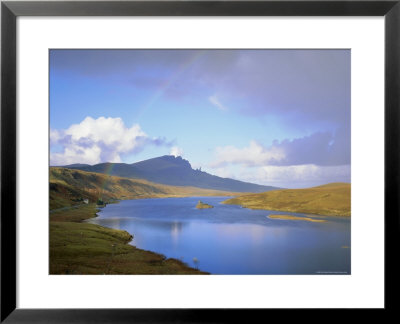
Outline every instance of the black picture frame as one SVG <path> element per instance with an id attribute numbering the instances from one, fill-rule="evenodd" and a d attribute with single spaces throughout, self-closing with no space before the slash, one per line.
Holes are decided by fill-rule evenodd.
<path id="1" fill-rule="evenodd" d="M 400 0 L 344 1 L 322 0 L 306 1 L 267 0 L 267 1 L 71 1 L 1 1 L 1 8 L 1 318 L 1 322 L 11 323 L 114 323 L 173 322 L 235 322 L 244 316 L 251 322 L 266 315 L 265 312 L 277 312 L 271 309 L 102 309 L 16 309 L 16 207 L 17 178 L 16 169 L 17 158 L 16 153 L 16 39 L 16 19 L 20 16 L 384 16 L 385 20 L 385 251 L 385 306 L 383 310 L 377 309 L 379 316 L 395 311 L 398 306 L 396 297 L 399 282 L 396 265 L 398 255 L 400 220 L 399 170 L 400 86 Z M 293 311 L 303 314 L 313 310 L 297 310 Z"/>

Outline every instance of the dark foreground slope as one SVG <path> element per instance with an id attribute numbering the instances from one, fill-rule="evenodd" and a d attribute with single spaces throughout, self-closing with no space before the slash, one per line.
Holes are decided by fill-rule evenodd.
<path id="1" fill-rule="evenodd" d="M 258 209 L 284 211 L 314 214 L 330 216 L 351 216 L 351 184 L 347 183 L 332 183 L 326 185 L 304 189 L 294 189 L 278 190 L 257 194 L 249 194 L 230 199 L 223 202 L 225 204 L 241 205 L 241 206 L 252 209 Z"/>
<path id="2" fill-rule="evenodd" d="M 161 184 L 176 186 L 189 186 L 208 189 L 237 192 L 253 192 L 257 193 L 277 189 L 276 187 L 266 186 L 215 176 L 203 171 L 193 169 L 188 161 L 179 157 L 169 156 L 167 155 L 131 164 L 119 163 L 105 163 L 97 164 L 92 166 L 88 165 L 71 165 L 66 167 L 85 171 L 101 173 L 122 177 L 138 179 L 145 179 L 149 181 Z"/>
<path id="3" fill-rule="evenodd" d="M 84 219 L 95 217 L 96 213 L 95 203 L 77 207 L 73 207 L 55 211 L 50 214 L 49 274 L 175 274 L 206 274 L 204 272 L 191 268 L 179 260 L 169 258 L 154 252 L 142 250 L 128 244 L 132 238 L 131 234 L 125 231 L 107 228 L 98 225 L 80 222 Z"/>

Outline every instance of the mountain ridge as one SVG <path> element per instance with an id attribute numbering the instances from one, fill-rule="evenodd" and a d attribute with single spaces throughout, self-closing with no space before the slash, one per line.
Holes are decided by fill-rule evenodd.
<path id="1" fill-rule="evenodd" d="M 94 172 L 135 179 L 144 179 L 156 183 L 173 186 L 191 186 L 206 189 L 218 190 L 234 192 L 250 192 L 259 193 L 272 190 L 281 189 L 277 187 L 261 185 L 228 178 L 219 177 L 200 170 L 193 169 L 190 162 L 179 156 L 175 157 L 171 155 L 165 155 L 130 164 L 122 163 L 112 163 L 108 162 L 92 165 L 79 164 L 65 165 L 64 168 L 76 169 L 89 172 Z"/>

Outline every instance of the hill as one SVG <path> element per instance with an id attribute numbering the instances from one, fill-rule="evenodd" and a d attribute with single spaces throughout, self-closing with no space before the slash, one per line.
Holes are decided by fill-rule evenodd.
<path id="1" fill-rule="evenodd" d="M 131 179 L 97 173 L 59 167 L 50 167 L 50 209 L 54 209 L 79 204 L 83 204 L 84 199 L 88 199 L 90 203 L 95 203 L 100 199 L 107 202 L 119 199 L 157 198 L 168 197 L 203 196 L 230 196 L 234 195 L 233 193 L 221 191 L 204 189 L 192 187 L 170 186 L 153 183 L 146 180 Z"/>
<path id="2" fill-rule="evenodd" d="M 93 166 L 81 164 L 70 165 L 65 167 L 91 172 L 103 173 L 121 177 L 136 179 L 144 179 L 156 183 L 173 186 L 190 186 L 199 188 L 235 192 L 251 192 L 258 193 L 278 189 L 277 187 L 266 186 L 215 176 L 203 171 L 193 169 L 187 160 L 177 157 L 167 155 L 131 164 L 119 163 L 104 163 L 93 165 Z"/>
<path id="3" fill-rule="evenodd" d="M 294 189 L 276 190 L 258 194 L 248 194 L 227 200 L 222 203 L 227 204 L 240 205 L 251 209 L 258 209 L 284 211 L 314 214 L 330 216 L 351 216 L 351 184 L 347 183 L 331 183 L 326 185 L 304 189 Z"/>

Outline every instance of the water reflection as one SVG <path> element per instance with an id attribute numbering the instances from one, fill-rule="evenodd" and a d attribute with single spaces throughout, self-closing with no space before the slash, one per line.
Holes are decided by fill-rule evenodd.
<path id="1" fill-rule="evenodd" d="M 181 224 L 183 223 L 179 222 L 174 221 L 176 222 L 172 222 L 171 231 L 171 236 L 174 243 L 177 244 L 179 236 L 179 234 L 182 230 L 183 225 Z"/>
<path id="2" fill-rule="evenodd" d="M 105 226 L 126 230 L 135 236 L 131 244 L 144 249 L 158 252 L 170 257 L 180 259 L 192 266 L 197 266 L 201 269 L 216 274 L 314 274 L 322 271 L 350 273 L 350 249 L 341 246 L 350 246 L 350 219 L 330 217 L 328 222 L 322 223 L 273 219 L 267 218 L 268 214 L 277 212 L 244 209 L 236 206 L 218 204 L 226 198 L 208 197 L 203 200 L 213 205 L 214 209 L 198 210 L 194 207 L 199 198 L 185 198 L 151 199 L 124 201 L 118 204 L 109 205 L 100 212 L 99 217 L 89 221 Z M 288 213 L 295 215 L 302 214 Z"/>

